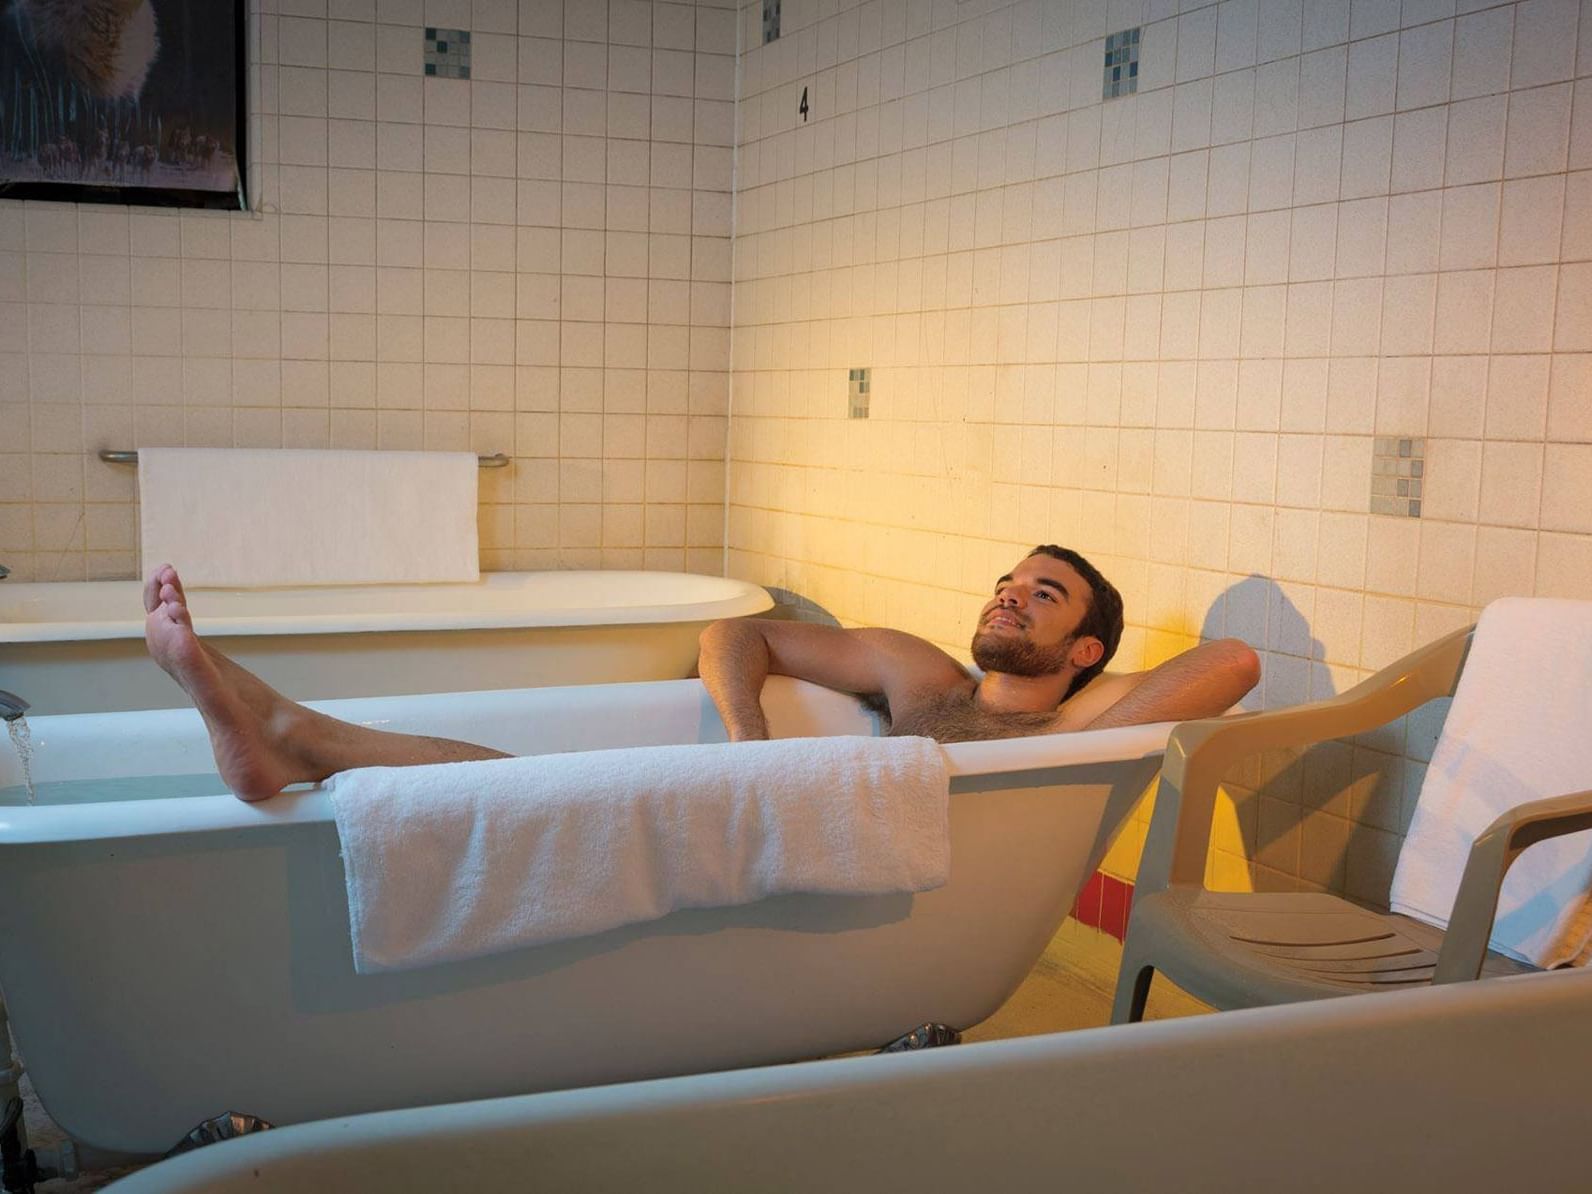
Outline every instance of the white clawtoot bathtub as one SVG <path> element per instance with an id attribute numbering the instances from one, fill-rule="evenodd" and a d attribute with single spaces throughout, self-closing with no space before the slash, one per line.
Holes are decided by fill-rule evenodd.
<path id="1" fill-rule="evenodd" d="M 484 574 L 477 583 L 417 584 L 247 590 L 196 590 L 189 595 L 197 629 L 214 645 L 297 700 L 683 678 L 695 667 L 699 631 L 715 619 L 766 612 L 774 603 L 759 586 L 729 578 L 682 573 L 554 571 Z M 140 582 L 104 581 L 83 583 L 0 583 L 0 686 L 21 695 L 38 714 L 185 707 L 188 698 L 146 657 Z"/>
<path id="2" fill-rule="evenodd" d="M 1028 974 L 1135 801 L 1157 770 L 1171 724 L 951 746 L 951 881 L 935 892 L 869 897 L 784 896 L 734 908 L 685 911 L 595 936 L 422 970 L 360 976 L 353 970 L 344 879 L 328 793 L 313 788 L 252 805 L 218 794 L 203 726 L 191 710 L 31 718 L 38 806 L 0 808 L 0 977 L 17 1044 L 49 1115 L 84 1144 L 137 1153 L 163 1152 L 202 1120 L 233 1110 L 283 1124 L 369 1111 L 752 1065 L 882 1045 L 928 1021 L 965 1029 L 992 1014 Z M 721 740 L 725 731 L 699 681 L 685 681 L 324 702 L 318 708 L 368 725 L 466 738 L 517 753 Z M 763 703 L 778 736 L 876 732 L 875 720 L 851 698 L 779 676 L 766 685 Z M 0 788 L 20 782 L 17 759 L 0 755 Z"/>

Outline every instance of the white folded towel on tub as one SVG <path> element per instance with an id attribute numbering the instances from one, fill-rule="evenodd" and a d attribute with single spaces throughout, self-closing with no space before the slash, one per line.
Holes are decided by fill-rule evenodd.
<path id="1" fill-rule="evenodd" d="M 462 763 L 353 770 L 328 779 L 345 868 L 355 968 L 360 973 L 410 969 L 571 938 L 660 917 L 675 909 L 743 904 L 780 893 L 872 894 L 921 891 L 943 885 L 949 870 L 948 775 L 941 747 L 927 738 L 831 737 L 746 743 L 645 747 Z"/>
<path id="2" fill-rule="evenodd" d="M 1479 620 L 1444 727 L 1430 763 L 1390 889 L 1391 909 L 1444 928 L 1473 842 L 1499 814 L 1529 801 L 1592 789 L 1592 757 L 1587 748 L 1592 732 L 1592 601 L 1508 597 L 1489 604 Z M 1592 831 L 1545 840 L 1526 849 L 1509 870 L 1501 888 L 1491 947 L 1544 968 L 1576 960 L 1586 947 L 1592 923 L 1587 914 L 1592 882 Z"/>
<path id="3" fill-rule="evenodd" d="M 273 449 L 138 449 L 142 572 L 172 562 L 190 586 L 237 587 L 459 581 L 479 580 L 477 518 L 478 458 L 471 453 Z"/>

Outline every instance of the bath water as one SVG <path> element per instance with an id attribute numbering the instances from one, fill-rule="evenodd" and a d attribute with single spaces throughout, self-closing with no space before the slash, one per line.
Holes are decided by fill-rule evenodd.
<path id="1" fill-rule="evenodd" d="M 23 775 L 28 805 L 34 804 L 35 788 L 31 775 L 31 765 L 32 747 L 30 730 L 24 716 L 18 716 L 7 722 L 10 737 L 19 757 Z"/>
<path id="2" fill-rule="evenodd" d="M 36 803 L 46 806 L 99 803 L 227 794 L 227 787 L 216 773 L 169 776 L 145 776 L 49 781 L 40 782 L 35 785 L 0 788 L 0 807 L 12 807 Z"/>

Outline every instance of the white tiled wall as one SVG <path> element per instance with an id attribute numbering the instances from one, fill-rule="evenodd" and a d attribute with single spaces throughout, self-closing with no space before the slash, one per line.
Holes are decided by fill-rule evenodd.
<path id="1" fill-rule="evenodd" d="M 1124 591 L 1130 624 L 1118 665 L 1152 664 L 1203 636 L 1238 634 L 1263 651 L 1265 679 L 1253 702 L 1273 706 L 1331 693 L 1454 626 L 1499 594 L 1592 595 L 1592 4 L 1582 0 L 1021 0 L 784 0 L 782 38 L 759 47 L 760 4 L 743 5 L 731 435 L 729 558 L 732 573 L 800 592 L 848 622 L 902 626 L 961 653 L 992 580 L 1035 542 L 1062 541 L 1095 558 Z M 1383 890 L 1440 716 L 1425 715 L 1366 741 L 1258 762 L 1236 777 L 1214 868 L 1221 883 Z M 1426 437 L 1428 474 L 1420 519 L 1369 515 L 1373 435 Z M 1143 24 L 1138 95 L 1101 102 L 1104 38 Z M 847 421 L 847 369 L 872 367 L 872 417 Z M 1130 865 L 1141 823 L 1120 854 Z"/>
<path id="2" fill-rule="evenodd" d="M 1592 596 L 1592 0 L 1173 0 L 783 0 L 781 39 L 761 46 L 761 1 L 742 6 L 738 102 L 735 13 L 705 0 L 259 0 L 253 47 L 256 212 L 243 216 L 0 202 L 0 559 L 25 579 L 131 575 L 136 522 L 131 473 L 93 459 L 96 447 L 179 443 L 469 448 L 513 453 L 514 470 L 484 474 L 483 544 L 489 566 L 719 567 L 727 499 L 730 571 L 810 598 L 848 622 L 894 624 L 961 652 L 990 581 L 1033 543 L 1059 540 L 1096 557 L 1125 593 L 1130 624 L 1118 665 L 1152 664 L 1203 636 L 1238 634 L 1263 651 L 1265 706 L 1334 692 L 1508 593 Z M 1234 778 L 1213 867 L 1221 883 L 1384 889 L 1441 710 L 1366 740 L 1256 762 Z M 1419 520 L 1368 514 L 1375 435 L 1425 437 L 1428 473 Z M 422 25 L 474 31 L 473 80 L 421 78 Z M 1105 34 L 1142 24 L 1139 94 L 1101 103 Z M 871 418 L 847 420 L 847 370 L 871 368 Z M 736 148 L 733 362 L 730 336 L 732 143 Z M 1142 820 L 1116 857 L 1129 870 Z"/>
<path id="3" fill-rule="evenodd" d="M 234 214 L 0 201 L 0 558 L 19 580 L 133 576 L 137 565 L 134 471 L 97 461 L 98 448 L 173 445 L 471 449 L 512 454 L 513 468 L 483 472 L 482 543 L 486 567 L 653 567 L 721 571 L 728 362 L 735 15 L 730 0 L 256 0 L 251 18 L 252 213 Z M 472 79 L 423 77 L 423 26 L 472 30 Z"/>

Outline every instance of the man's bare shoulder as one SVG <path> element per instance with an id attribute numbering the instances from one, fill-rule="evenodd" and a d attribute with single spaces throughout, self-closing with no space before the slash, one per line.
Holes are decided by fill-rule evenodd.
<path id="1" fill-rule="evenodd" d="M 926 639 L 904 631 L 883 627 L 859 627 L 850 631 L 853 635 L 882 649 L 930 654 L 955 663 L 950 655 Z"/>
<path id="2" fill-rule="evenodd" d="M 971 680 L 967 669 L 946 652 L 927 640 L 907 632 L 886 628 L 857 628 L 850 633 L 890 664 L 895 684 L 916 686 L 936 683 L 953 684 Z"/>

